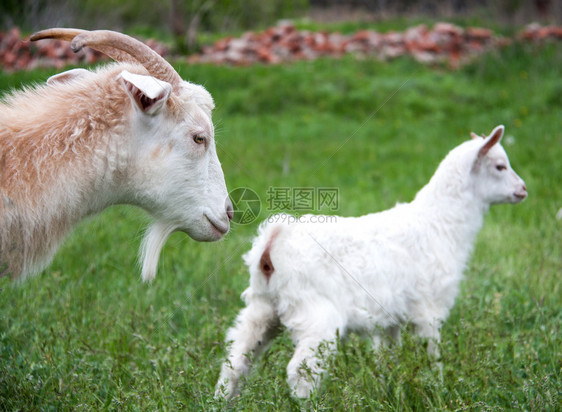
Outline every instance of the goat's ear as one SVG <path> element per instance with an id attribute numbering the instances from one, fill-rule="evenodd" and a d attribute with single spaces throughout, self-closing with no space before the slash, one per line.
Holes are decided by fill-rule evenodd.
<path id="1" fill-rule="evenodd" d="M 485 138 L 484 145 L 480 149 L 478 153 L 478 159 L 482 158 L 488 153 L 490 149 L 500 141 L 503 136 L 505 127 L 502 125 L 498 125 L 492 132 L 489 136 Z"/>
<path id="2" fill-rule="evenodd" d="M 153 115 L 159 112 L 164 106 L 170 94 L 172 87 L 169 83 L 162 81 L 151 76 L 134 74 L 124 70 L 120 75 L 126 92 L 140 111 L 146 114 Z"/>
<path id="3" fill-rule="evenodd" d="M 473 140 L 478 138 L 480 137 L 473 132 L 471 132 L 470 135 Z"/>
<path id="4" fill-rule="evenodd" d="M 78 68 L 70 70 L 52 76 L 47 79 L 47 84 L 51 85 L 59 83 L 67 83 L 76 80 L 85 79 L 94 76 L 94 73 L 85 69 Z"/>

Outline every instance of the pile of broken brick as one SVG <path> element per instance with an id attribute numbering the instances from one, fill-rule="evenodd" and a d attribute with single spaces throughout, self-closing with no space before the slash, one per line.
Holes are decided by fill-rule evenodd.
<path id="1" fill-rule="evenodd" d="M 188 56 L 187 61 L 191 63 L 205 63 L 238 65 L 265 64 L 276 64 L 301 60 L 313 60 L 320 57 L 341 57 L 349 53 L 359 57 L 373 57 L 385 60 L 403 56 L 410 56 L 421 63 L 430 64 L 446 64 L 453 69 L 485 52 L 511 44 L 514 40 L 530 42 L 562 41 L 562 27 L 531 24 L 518 33 L 515 38 L 499 37 L 490 29 L 475 27 L 464 28 L 445 22 L 436 23 L 432 28 L 422 25 L 409 28 L 402 32 L 394 31 L 382 33 L 371 30 L 363 30 L 350 34 L 298 30 L 293 24 L 285 22 L 261 32 L 247 32 L 238 38 L 229 37 L 218 40 L 212 45 L 203 47 L 201 53 Z M 105 58 L 103 54 L 87 48 L 75 54 L 71 51 L 68 42 L 53 40 L 32 43 L 15 28 L 7 32 L 0 32 L 0 66 L 3 70 L 12 71 L 42 67 L 54 67 L 61 68 L 66 65 L 91 64 Z M 158 41 L 148 40 L 147 44 L 163 56 L 169 54 L 168 48 Z"/>
<path id="2" fill-rule="evenodd" d="M 212 46 L 204 47 L 201 54 L 189 56 L 188 61 L 195 63 L 205 63 L 247 65 L 258 63 L 273 64 L 299 60 L 313 60 L 319 57 L 340 57 L 347 54 L 353 54 L 361 57 L 371 56 L 385 60 L 407 55 L 411 56 L 417 61 L 428 64 L 445 63 L 454 68 L 458 67 L 484 52 L 511 44 L 513 39 L 495 35 L 491 29 L 475 27 L 464 28 L 448 23 L 440 22 L 429 28 L 425 25 L 419 25 L 400 32 L 394 31 L 382 33 L 371 30 L 364 30 L 348 35 L 339 33 L 317 32 L 298 30 L 291 24 L 281 24 L 259 33 L 247 32 L 239 38 L 226 38 L 219 40 Z M 550 26 L 530 25 L 518 34 L 516 40 L 541 41 L 549 39 L 562 40 L 562 27 Z"/>

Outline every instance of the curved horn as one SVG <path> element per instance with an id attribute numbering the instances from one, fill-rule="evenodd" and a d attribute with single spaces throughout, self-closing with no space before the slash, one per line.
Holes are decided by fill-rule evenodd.
<path id="1" fill-rule="evenodd" d="M 35 41 L 45 39 L 53 39 L 71 41 L 78 35 L 86 32 L 85 30 L 68 28 L 56 28 L 40 31 L 35 33 L 30 36 L 30 41 Z M 122 51 L 109 47 L 102 46 L 92 47 L 92 48 L 99 51 L 118 62 L 137 63 L 139 62 L 128 54 Z"/>
<path id="2" fill-rule="evenodd" d="M 87 46 L 100 51 L 106 54 L 110 57 L 118 61 L 135 61 L 141 64 L 147 69 L 150 74 L 159 79 L 170 83 L 175 91 L 178 89 L 182 80 L 178 73 L 175 70 L 167 61 L 145 44 L 127 35 L 117 32 L 106 30 L 87 31 L 76 29 L 48 29 L 34 34 L 29 39 L 33 41 L 48 38 L 55 38 L 65 40 L 71 40 L 71 48 L 75 53 Z"/>
<path id="3" fill-rule="evenodd" d="M 135 59 L 147 69 L 150 74 L 159 79 L 170 83 L 174 89 L 177 89 L 181 83 L 182 79 L 172 66 L 163 58 L 157 53 L 145 44 L 129 36 L 117 32 L 105 30 L 94 31 L 81 33 L 72 40 L 71 45 L 72 50 L 76 52 L 87 46 L 94 48 L 98 46 L 108 46 L 124 52 L 128 54 Z"/>
<path id="4" fill-rule="evenodd" d="M 31 41 L 35 41 L 45 39 L 50 39 L 50 38 L 70 41 L 76 36 L 80 34 L 85 32 L 85 30 L 69 28 L 56 28 L 52 29 L 48 29 L 37 32 L 31 35 L 30 38 Z"/>

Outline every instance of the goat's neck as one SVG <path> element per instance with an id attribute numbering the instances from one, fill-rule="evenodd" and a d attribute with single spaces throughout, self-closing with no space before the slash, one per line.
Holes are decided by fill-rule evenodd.
<path id="1" fill-rule="evenodd" d="M 45 204 L 50 204 L 50 210 L 59 210 L 58 215 L 72 225 L 87 216 L 98 213 L 112 204 L 121 203 L 126 195 L 126 184 L 129 174 L 130 164 L 128 143 L 131 136 L 125 136 L 122 126 L 104 128 L 101 133 L 95 133 L 91 136 L 87 136 L 89 145 L 84 143 L 74 151 L 60 160 L 56 168 L 44 177 L 44 181 L 40 183 L 40 197 Z"/>
<path id="2" fill-rule="evenodd" d="M 0 270 L 15 277 L 36 272 L 49 262 L 58 246 L 71 229 L 83 218 L 101 211 L 112 204 L 127 202 L 126 185 L 129 166 L 127 143 L 130 137 L 123 134 L 126 127 L 122 119 L 109 124 L 100 114 L 85 110 L 82 114 L 74 113 L 75 124 L 69 123 L 62 131 L 53 129 L 22 136 L 18 142 L 22 145 L 14 150 L 14 157 L 26 153 L 13 163 L 19 165 L 18 169 L 9 171 L 3 183 L 4 210 L 0 214 L 0 264 L 9 262 L 9 267 Z M 96 115 L 100 120 L 100 125 L 95 122 Z M 86 125 L 84 119 L 90 120 Z"/>
<path id="3" fill-rule="evenodd" d="M 485 214 L 490 207 L 475 196 L 471 190 L 461 189 L 457 191 L 444 189 L 442 185 L 434 185 L 430 183 L 420 191 L 412 203 L 416 215 L 427 223 L 428 232 L 437 239 L 446 243 L 449 247 L 450 253 L 454 255 L 457 260 L 466 263 L 472 251 L 478 233 L 482 226 Z"/>

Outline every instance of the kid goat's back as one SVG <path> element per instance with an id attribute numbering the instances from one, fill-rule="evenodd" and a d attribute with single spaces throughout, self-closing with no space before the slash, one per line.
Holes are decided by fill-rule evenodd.
<path id="1" fill-rule="evenodd" d="M 247 373 L 250 366 L 249 353 L 259 354 L 276 334 L 281 323 L 287 328 L 296 346 L 294 354 L 287 368 L 288 382 L 295 396 L 306 397 L 318 385 L 324 364 L 318 353 L 319 345 L 325 341 L 328 353 L 336 348 L 335 339 L 352 331 L 372 336 L 376 344 L 388 336 L 397 342 L 400 337 L 400 324 L 412 322 L 418 335 L 429 339 L 428 350 L 432 355 L 438 355 L 440 329 L 454 303 L 463 271 L 469 258 L 484 216 L 490 205 L 501 203 L 518 203 L 527 197 L 525 184 L 511 168 L 507 155 L 499 143 L 504 131 L 504 126 L 497 126 L 488 137 L 482 138 L 472 134 L 473 139 L 458 146 L 447 155 L 427 185 L 421 189 L 411 203 L 397 205 L 390 210 L 355 218 L 324 219 L 325 223 L 310 223 L 319 219 L 289 219 L 287 215 L 273 216 L 261 225 L 252 248 L 244 257 L 250 272 L 250 287 L 242 294 L 247 306 L 242 310 L 225 338 L 231 345 L 217 385 L 217 395 L 233 396 L 237 391 L 240 376 Z"/>

